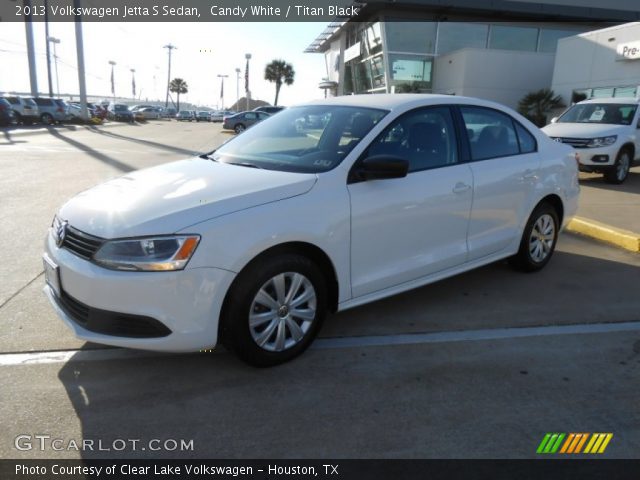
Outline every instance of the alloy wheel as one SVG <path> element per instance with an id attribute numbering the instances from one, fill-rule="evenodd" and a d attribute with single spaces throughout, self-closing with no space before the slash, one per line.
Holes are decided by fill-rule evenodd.
<path id="1" fill-rule="evenodd" d="M 537 263 L 543 262 L 549 255 L 552 251 L 555 239 L 556 228 L 554 220 L 551 215 L 545 213 L 537 219 L 531 231 L 529 242 L 529 253 L 533 261 Z"/>

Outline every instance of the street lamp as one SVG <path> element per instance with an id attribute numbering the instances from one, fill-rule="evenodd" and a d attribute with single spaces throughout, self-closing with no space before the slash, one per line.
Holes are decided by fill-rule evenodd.
<path id="1" fill-rule="evenodd" d="M 165 110 L 168 106 L 169 94 L 171 78 L 171 60 L 172 50 L 177 49 L 177 47 L 171 44 L 168 44 L 163 47 L 164 48 L 168 49 L 168 77 L 166 91 Z"/>
<path id="2" fill-rule="evenodd" d="M 252 56 L 250 53 L 246 53 L 245 56 L 246 60 L 245 81 L 246 103 L 246 110 L 250 110 L 250 101 L 251 93 L 249 87 L 249 60 L 250 60 Z"/>
<path id="3" fill-rule="evenodd" d="M 59 81 L 58 73 L 57 60 L 58 60 L 56 46 L 58 44 L 60 44 L 60 39 L 54 37 L 48 36 L 47 41 L 53 44 L 53 49 L 54 53 L 53 55 L 54 59 L 55 71 L 56 81 L 57 95 L 59 98 L 60 94 Z"/>
<path id="4" fill-rule="evenodd" d="M 236 103 L 235 105 L 236 109 L 239 109 L 239 86 L 240 74 L 241 70 L 240 68 L 236 68 L 235 70 L 236 74 Z"/>
<path id="5" fill-rule="evenodd" d="M 218 74 L 217 77 L 221 78 L 221 89 L 220 94 L 221 110 L 224 110 L 224 79 L 229 77 L 226 75 Z"/>
<path id="6" fill-rule="evenodd" d="M 117 63 L 114 61 L 110 61 L 108 62 L 111 66 L 111 92 L 113 96 L 113 100 L 114 104 L 116 103 L 115 86 L 114 71 L 114 67 Z"/>

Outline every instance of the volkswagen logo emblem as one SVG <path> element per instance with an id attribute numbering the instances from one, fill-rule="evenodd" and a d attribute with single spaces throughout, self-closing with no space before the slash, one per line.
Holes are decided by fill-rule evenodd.
<path id="1" fill-rule="evenodd" d="M 56 244 L 59 248 L 62 244 L 66 236 L 68 223 L 67 221 L 60 221 L 54 228 L 54 236 Z"/>

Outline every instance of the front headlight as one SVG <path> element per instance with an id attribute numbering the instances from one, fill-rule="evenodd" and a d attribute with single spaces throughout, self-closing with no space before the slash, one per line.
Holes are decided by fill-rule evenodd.
<path id="1" fill-rule="evenodd" d="M 617 135 L 613 135 L 611 136 L 595 138 L 591 139 L 587 145 L 587 147 L 592 148 L 607 146 L 611 145 L 615 143 L 617 139 Z"/>
<path id="2" fill-rule="evenodd" d="M 172 271 L 184 269 L 199 243 L 200 237 L 196 235 L 179 235 L 122 240 L 106 241 L 95 254 L 93 258 L 96 263 L 112 269 L 134 271 Z"/>

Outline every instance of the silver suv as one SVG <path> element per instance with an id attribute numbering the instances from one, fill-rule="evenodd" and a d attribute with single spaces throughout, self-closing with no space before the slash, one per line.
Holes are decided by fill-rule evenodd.
<path id="1" fill-rule="evenodd" d="M 39 110 L 37 104 L 32 99 L 15 96 L 3 96 L 10 103 L 15 116 L 16 121 L 18 124 L 22 123 L 26 125 L 30 125 L 39 120 Z"/>
<path id="2" fill-rule="evenodd" d="M 580 171 L 602 173 L 607 182 L 617 184 L 624 182 L 634 161 L 640 160 L 640 117 L 639 100 L 634 98 L 599 98 L 579 102 L 572 106 L 559 117 L 552 119 L 552 123 L 541 130 L 556 141 L 574 146 Z"/>
<path id="3" fill-rule="evenodd" d="M 64 121 L 67 119 L 68 111 L 68 107 L 65 100 L 42 97 L 30 98 L 37 104 L 39 111 L 39 120 L 44 124 L 50 125 L 55 123 Z"/>

